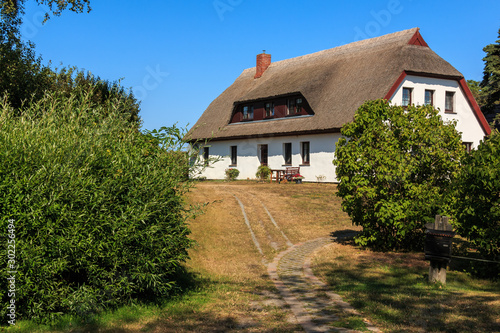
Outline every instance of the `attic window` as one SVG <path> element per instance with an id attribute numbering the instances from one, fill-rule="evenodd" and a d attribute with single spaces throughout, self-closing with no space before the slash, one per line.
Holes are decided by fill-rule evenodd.
<path id="1" fill-rule="evenodd" d="M 296 114 L 301 112 L 302 108 L 302 98 L 294 98 L 292 99 L 288 99 L 288 110 L 287 114 L 290 115 Z"/>
<path id="2" fill-rule="evenodd" d="M 274 104 L 273 102 L 269 102 L 265 104 L 265 116 L 268 117 L 273 117 L 274 115 Z"/>
<path id="3" fill-rule="evenodd" d="M 425 90 L 424 103 L 426 105 L 434 105 L 433 101 L 433 97 L 434 91 L 432 90 Z"/>
<path id="4" fill-rule="evenodd" d="M 253 106 L 244 106 L 243 109 L 243 119 L 245 120 L 249 120 L 253 119 L 254 116 L 252 115 L 254 114 L 253 111 L 254 111 Z"/>
<path id="5" fill-rule="evenodd" d="M 406 107 L 412 104 L 412 89 L 410 88 L 403 88 L 402 102 L 402 106 L 405 107 Z"/>
<path id="6" fill-rule="evenodd" d="M 454 97 L 455 93 L 453 92 L 446 91 L 445 100 L 445 112 L 453 113 L 454 111 Z"/>

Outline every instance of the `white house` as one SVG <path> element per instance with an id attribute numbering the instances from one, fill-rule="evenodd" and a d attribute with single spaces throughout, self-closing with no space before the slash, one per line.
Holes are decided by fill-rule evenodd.
<path id="1" fill-rule="evenodd" d="M 490 129 L 470 91 L 462 74 L 431 50 L 420 35 L 418 27 L 370 39 L 299 57 L 271 63 L 271 56 L 265 53 L 257 55 L 257 67 L 244 70 L 234 83 L 212 102 L 188 134 L 191 140 L 211 140 L 200 150 L 204 158 L 215 157 L 220 159 L 201 174 L 209 179 L 224 179 L 226 168 L 237 168 L 240 172 L 239 179 L 254 178 L 259 165 L 265 164 L 274 169 L 283 169 L 288 166 L 300 166 L 300 174 L 304 176 L 306 181 L 316 181 L 317 176 L 326 176 L 326 181 L 333 182 L 337 180 L 332 162 L 341 127 L 346 123 L 352 121 L 356 110 L 367 100 L 384 98 L 395 104 L 431 104 L 439 109 L 444 120 L 458 120 L 457 129 L 462 132 L 462 139 L 468 150 L 476 147 L 485 135 L 490 135 Z"/>

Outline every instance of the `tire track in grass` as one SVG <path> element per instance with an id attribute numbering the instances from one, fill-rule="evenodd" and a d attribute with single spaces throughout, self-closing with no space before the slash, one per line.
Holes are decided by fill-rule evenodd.
<path id="1" fill-rule="evenodd" d="M 231 193 L 237 201 L 241 209 L 242 213 L 244 217 L 245 223 L 246 224 L 248 228 L 255 246 L 261 255 L 262 257 L 262 263 L 267 266 L 267 261 L 260 245 L 251 226 L 245 210 L 245 208 L 243 204 L 239 198 L 235 195 Z"/>
<path id="2" fill-rule="evenodd" d="M 281 234 L 285 240 L 288 247 L 289 247 L 293 246 L 293 244 L 288 238 L 278 225 L 269 211 L 265 205 L 259 199 L 259 201 L 265 210 L 268 215 L 270 219 L 273 224 Z"/>
<path id="3" fill-rule="evenodd" d="M 271 248 L 276 251 L 280 250 L 279 249 L 279 243 L 275 241 L 273 237 L 266 227 L 261 217 L 264 213 L 259 213 L 255 206 L 252 206 L 254 216 L 250 213 L 251 219 L 247 213 L 247 210 L 243 202 L 235 193 L 239 194 L 240 191 L 236 188 L 229 189 L 228 187 L 224 186 L 224 190 L 233 196 L 237 201 L 244 217 L 245 223 L 251 235 L 252 240 L 255 246 L 263 258 L 262 263 L 267 266 L 268 262 L 266 258 L 262 247 L 258 240 L 258 238 L 252 224 L 255 226 L 256 223 L 258 223 Z M 257 196 L 247 191 L 244 195 L 249 195 L 259 202 L 276 229 L 280 232 L 282 236 L 285 240 L 289 248 L 291 243 L 288 238 L 279 227 L 278 225 L 267 208 Z"/>
<path id="4" fill-rule="evenodd" d="M 289 247 L 293 246 L 293 244 L 279 226 L 266 206 L 259 197 L 257 197 L 254 193 L 248 192 L 247 194 L 251 195 L 257 201 L 258 201 L 263 208 L 269 218 L 269 219 L 276 229 L 281 235 L 285 241 L 287 247 Z M 262 225 L 267 235 L 268 239 L 272 240 L 272 237 L 265 227 Z M 259 221 L 260 224 L 263 221 Z"/>

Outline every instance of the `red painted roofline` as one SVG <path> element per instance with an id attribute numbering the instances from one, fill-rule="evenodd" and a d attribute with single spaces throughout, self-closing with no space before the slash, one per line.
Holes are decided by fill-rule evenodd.
<path id="1" fill-rule="evenodd" d="M 480 109 L 480 108 L 473 96 L 464 78 L 463 78 L 458 81 L 460 86 L 466 97 L 469 103 L 469 104 L 473 110 L 475 115 L 481 126 L 486 134 L 486 135 L 490 135 L 491 133 L 491 129 L 484 116 Z"/>
<path id="2" fill-rule="evenodd" d="M 384 99 L 389 100 L 390 100 L 393 95 L 399 86 L 403 81 L 407 75 L 407 74 L 404 70 L 392 86 L 389 91 L 385 96 Z"/>
<path id="3" fill-rule="evenodd" d="M 417 30 L 408 43 L 410 45 L 416 45 L 420 46 L 429 47 L 419 32 L 419 29 L 417 29 Z"/>

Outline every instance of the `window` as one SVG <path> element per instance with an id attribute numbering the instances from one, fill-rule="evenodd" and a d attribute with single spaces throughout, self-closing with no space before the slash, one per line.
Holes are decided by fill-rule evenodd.
<path id="1" fill-rule="evenodd" d="M 455 93 L 453 92 L 448 92 L 447 90 L 445 98 L 445 112 L 454 112 L 454 97 Z"/>
<path id="2" fill-rule="evenodd" d="M 265 104 L 265 115 L 266 117 L 270 117 L 274 116 L 274 104 L 273 102 L 269 102 Z"/>
<path id="3" fill-rule="evenodd" d="M 298 113 L 300 113 L 302 109 L 302 105 L 303 101 L 302 98 L 295 98 L 291 99 L 288 99 L 288 115 L 292 115 Z"/>
<path id="4" fill-rule="evenodd" d="M 231 151 L 231 164 L 232 166 L 236 166 L 237 164 L 237 146 L 232 146 L 230 147 Z"/>
<path id="5" fill-rule="evenodd" d="M 466 152 L 470 153 L 472 149 L 472 142 L 463 142 L 464 148 L 466 151 Z"/>
<path id="6" fill-rule="evenodd" d="M 284 143 L 284 149 L 283 147 L 285 165 L 292 165 L 292 144 L 290 143 Z"/>
<path id="7" fill-rule="evenodd" d="M 244 106 L 243 109 L 243 118 L 244 120 L 248 120 L 253 119 L 253 106 Z"/>
<path id="8" fill-rule="evenodd" d="M 203 150 L 203 154 L 204 164 L 205 166 L 208 165 L 209 161 L 209 147 L 204 147 Z"/>
<path id="9" fill-rule="evenodd" d="M 302 164 L 310 164 L 310 142 L 301 142 L 301 150 Z"/>
<path id="10" fill-rule="evenodd" d="M 296 112 L 294 113 L 300 113 L 302 110 L 302 100 L 301 98 L 297 98 L 296 101 Z"/>
<path id="11" fill-rule="evenodd" d="M 268 145 L 266 144 L 261 144 L 263 145 L 259 145 L 260 157 L 261 166 L 262 165 L 268 165 Z"/>
<path id="12" fill-rule="evenodd" d="M 425 90 L 424 103 L 426 105 L 434 105 L 433 97 L 434 91 L 432 90 Z"/>
<path id="13" fill-rule="evenodd" d="M 295 99 L 289 99 L 288 102 L 288 107 L 287 114 L 290 115 L 295 113 Z"/>
<path id="14" fill-rule="evenodd" d="M 406 107 L 412 104 L 412 89 L 410 88 L 403 88 L 402 105 L 402 106 Z"/>

